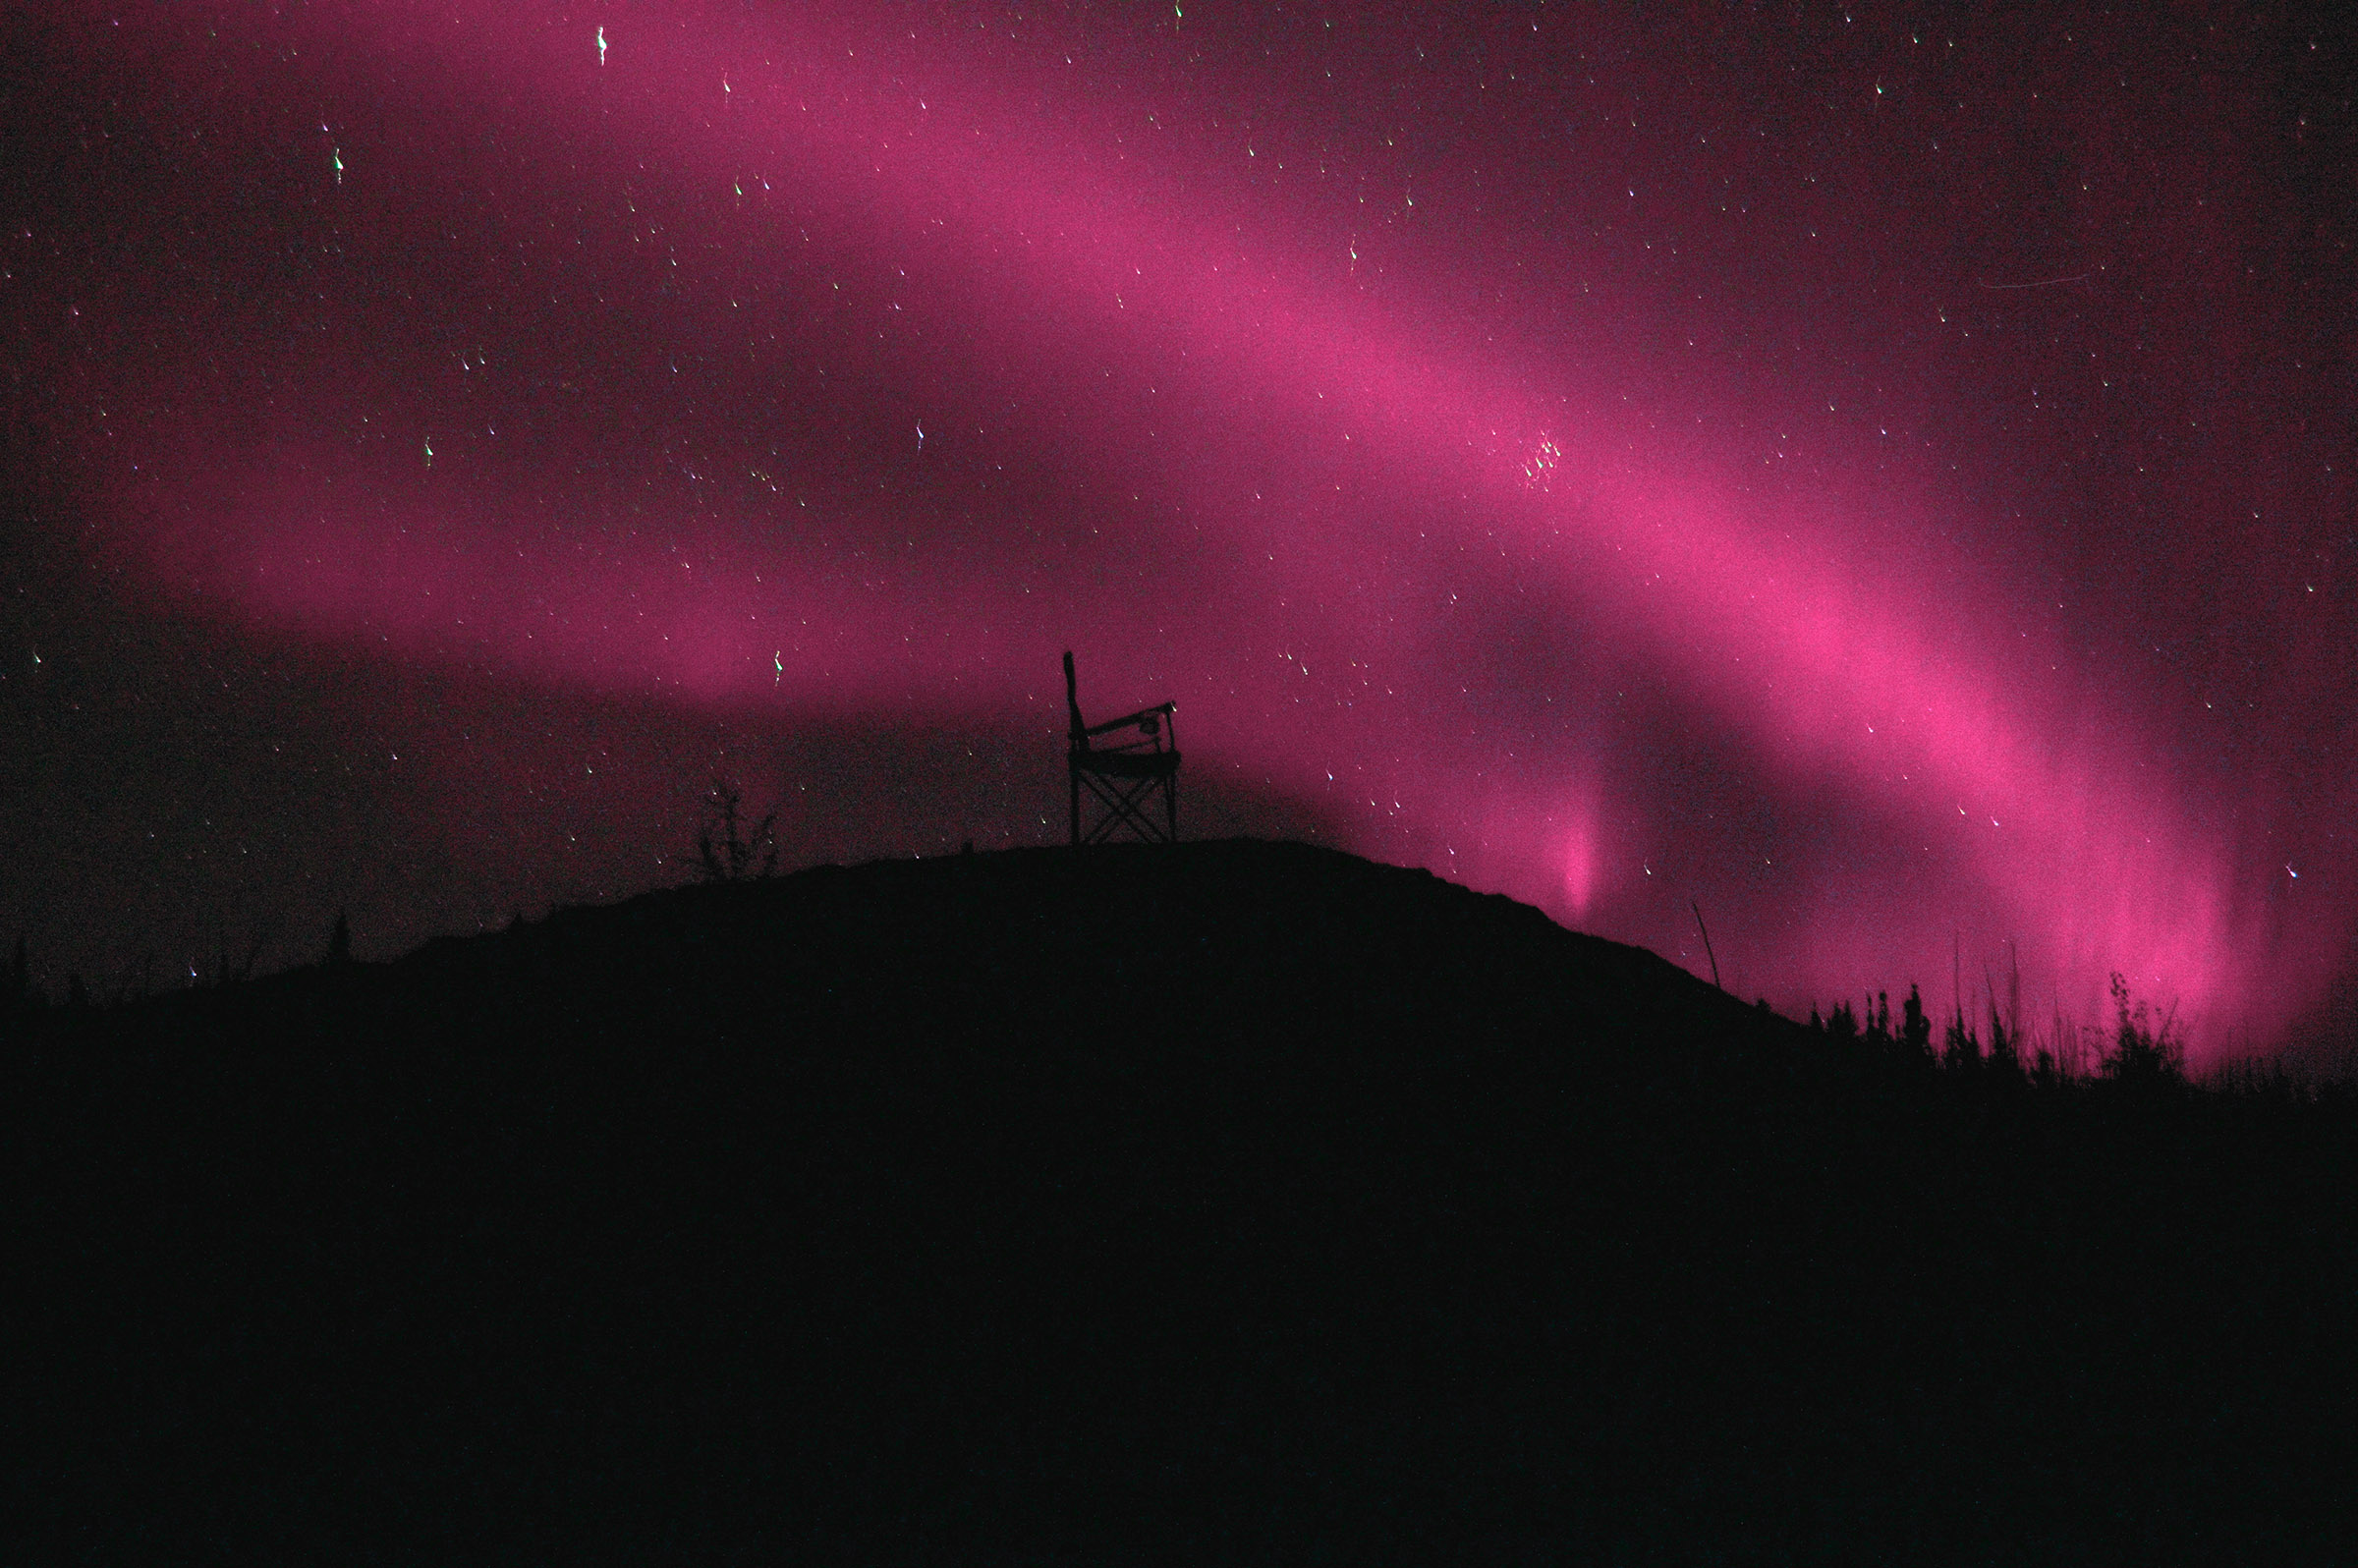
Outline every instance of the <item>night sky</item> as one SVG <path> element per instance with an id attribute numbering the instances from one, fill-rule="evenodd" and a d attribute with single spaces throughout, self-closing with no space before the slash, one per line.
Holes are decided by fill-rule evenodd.
<path id="1" fill-rule="evenodd" d="M 1074 649 L 1092 717 L 1176 699 L 1186 830 L 1300 836 L 1511 895 L 1707 974 L 1696 902 L 1730 988 L 1791 1012 L 1918 980 L 1936 1013 L 2019 970 L 2024 1024 L 2101 1016 L 2111 970 L 2190 1031 L 2200 1057 L 2348 1026 L 2358 982 L 2358 169 L 2353 25 L 2339 9 L 1516 6 L 349 3 L 14 7 L 0 50 L 0 912 L 48 987 L 172 985 L 260 943 L 264 968 L 315 956 L 344 907 L 362 957 L 687 878 L 699 799 L 719 774 L 779 814 L 784 865 L 1046 843 L 1063 837 L 1061 651 Z"/>

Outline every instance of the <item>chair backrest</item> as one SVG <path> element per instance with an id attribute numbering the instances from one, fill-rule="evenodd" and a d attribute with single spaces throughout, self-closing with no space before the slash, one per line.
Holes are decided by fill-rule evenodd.
<path id="1" fill-rule="evenodd" d="M 1069 720 L 1069 751 L 1076 758 L 1088 755 L 1176 750 L 1175 702 L 1167 701 L 1093 725 L 1086 722 L 1077 700 L 1077 681 L 1073 654 L 1068 650 L 1064 655 Z M 1095 744 L 1098 737 L 1134 731 L 1128 739 L 1101 746 Z"/>
<path id="2" fill-rule="evenodd" d="M 1062 657 L 1066 684 L 1070 724 L 1070 746 L 1073 751 L 1080 752 L 1089 750 L 1088 731 L 1077 699 L 1077 679 L 1073 652 L 1067 650 Z"/>

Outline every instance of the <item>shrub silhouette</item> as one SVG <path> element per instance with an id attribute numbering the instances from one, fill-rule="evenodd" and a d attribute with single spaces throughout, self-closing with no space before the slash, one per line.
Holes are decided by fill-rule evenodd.
<path id="1" fill-rule="evenodd" d="M 773 829 L 778 812 L 775 808 L 750 827 L 743 822 L 743 791 L 733 780 L 715 778 L 701 811 L 697 845 L 699 871 L 706 881 L 732 881 L 774 874 L 779 857 Z"/>
<path id="2" fill-rule="evenodd" d="M 2116 1011 L 2116 1029 L 2112 1047 L 2099 1069 L 2104 1079 L 2126 1085 L 2154 1087 L 2185 1084 L 2182 1042 L 2168 1037 L 2175 1008 L 2156 1029 L 2149 1025 L 2149 1006 L 2140 1000 L 2132 1009 L 2129 989 L 2121 974 L 2111 974 L 2109 987 Z"/>

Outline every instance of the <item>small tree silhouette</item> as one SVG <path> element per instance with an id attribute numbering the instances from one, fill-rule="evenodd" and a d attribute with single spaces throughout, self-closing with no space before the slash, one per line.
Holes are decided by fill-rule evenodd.
<path id="1" fill-rule="evenodd" d="M 2168 1038 L 2175 1008 L 2157 1029 L 2149 1027 L 2149 1007 L 2140 1000 L 2132 1009 L 2129 990 L 2121 974 L 2111 974 L 2109 987 L 2116 1011 L 2116 1030 L 2113 1048 L 2101 1065 L 2102 1076 L 2116 1083 L 2154 1087 L 2184 1084 L 2183 1044 Z"/>
<path id="2" fill-rule="evenodd" d="M 1828 1037 L 1838 1044 L 1846 1046 L 1856 1041 L 1859 1034 L 1857 1016 L 1846 1000 L 1834 1004 L 1825 1022 L 1825 1027 Z"/>
<path id="3" fill-rule="evenodd" d="M 1932 1056 L 1930 1021 L 1925 1011 L 1917 984 L 1912 982 L 1903 1006 L 1901 1040 L 1910 1055 L 1930 1060 Z"/>
<path id="4" fill-rule="evenodd" d="M 331 932 L 326 961 L 331 965 L 342 965 L 351 962 L 351 933 L 346 911 L 340 909 Z"/>
<path id="5" fill-rule="evenodd" d="M 774 836 L 776 808 L 749 827 L 743 821 L 743 791 L 734 781 L 716 777 L 701 811 L 697 848 L 700 872 L 707 881 L 731 881 L 774 874 L 779 851 Z"/>
<path id="6" fill-rule="evenodd" d="M 1987 1065 L 2001 1078 L 2019 1078 L 2022 1074 L 2018 1043 L 2005 1019 L 2000 1016 L 1994 984 L 1985 965 L 1985 989 L 1988 996 L 1988 1016 L 1991 1028 L 1990 1044 Z"/>
<path id="7" fill-rule="evenodd" d="M 1976 1070 L 1983 1064 L 1980 1041 L 1965 1020 L 1961 1011 L 1953 1016 L 1946 1030 L 1942 1054 L 1942 1065 L 1951 1070 Z"/>

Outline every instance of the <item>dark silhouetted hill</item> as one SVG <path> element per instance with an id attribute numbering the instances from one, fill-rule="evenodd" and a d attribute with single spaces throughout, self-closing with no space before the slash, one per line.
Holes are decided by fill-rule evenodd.
<path id="1" fill-rule="evenodd" d="M 2343 1546 L 2358 1284 L 2347 1107 L 2097 1085 L 2048 1092 L 1866 1052 L 1739 1003 L 1648 953 L 1566 931 L 1513 902 L 1305 846 L 1233 842 L 879 864 L 653 894 L 372 964 L 337 964 L 120 1010 L 55 1011 L 0 1053 L 7 1134 L 9 1532 L 22 1561 L 762 1562 L 2301 1560 Z"/>

